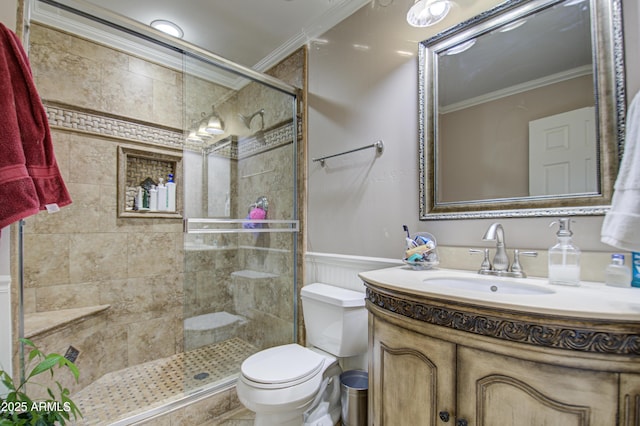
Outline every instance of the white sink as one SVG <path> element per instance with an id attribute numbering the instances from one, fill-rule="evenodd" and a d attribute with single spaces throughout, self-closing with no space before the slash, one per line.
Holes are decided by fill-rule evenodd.
<path id="1" fill-rule="evenodd" d="M 507 309 L 513 311 L 573 317 L 638 321 L 640 317 L 640 290 L 636 288 L 619 288 L 607 286 L 602 283 L 582 281 L 579 287 L 556 285 L 550 285 L 546 278 L 527 277 L 523 278 L 497 277 L 477 274 L 476 272 L 437 268 L 417 272 L 405 265 L 358 273 L 365 283 L 406 294 L 411 294 L 429 299 L 435 297 L 439 299 Z"/>
<path id="2" fill-rule="evenodd" d="M 533 285 L 513 280 L 490 279 L 479 277 L 467 277 L 463 278 L 453 277 L 440 277 L 436 278 L 429 278 L 422 280 L 425 285 L 455 290 L 471 291 L 485 293 L 508 294 L 542 295 L 555 293 L 554 289 L 541 286 Z"/>

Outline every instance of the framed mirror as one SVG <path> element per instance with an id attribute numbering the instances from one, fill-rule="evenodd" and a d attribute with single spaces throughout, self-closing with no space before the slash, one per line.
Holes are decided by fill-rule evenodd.
<path id="1" fill-rule="evenodd" d="M 621 0 L 508 0 L 492 9 L 420 43 L 419 48 L 420 220 L 441 219 L 605 214 L 609 206 L 622 150 L 626 109 L 624 73 Z"/>

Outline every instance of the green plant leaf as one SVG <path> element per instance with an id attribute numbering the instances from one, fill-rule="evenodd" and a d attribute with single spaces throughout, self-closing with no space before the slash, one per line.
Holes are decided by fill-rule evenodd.
<path id="1" fill-rule="evenodd" d="M 75 364 L 74 363 L 63 356 L 61 356 L 58 363 L 59 367 L 65 366 L 69 368 L 75 379 L 77 383 L 79 379 L 79 370 Z"/>
<path id="2" fill-rule="evenodd" d="M 0 380 L 7 390 L 15 390 L 15 386 L 13 381 L 10 375 L 4 371 L 0 369 Z"/>
<path id="3" fill-rule="evenodd" d="M 53 353 L 46 356 L 45 359 L 38 364 L 34 368 L 30 373 L 27 378 L 27 380 L 33 377 L 46 371 L 50 371 L 53 367 L 59 363 L 62 356 L 58 354 Z"/>
<path id="4" fill-rule="evenodd" d="M 75 419 L 82 417 L 82 413 L 69 397 L 70 391 L 61 385 L 59 381 L 54 381 L 60 394 L 59 398 L 56 397 L 54 389 L 46 388 L 47 392 L 51 399 L 46 401 L 36 401 L 40 402 L 61 402 L 66 410 L 60 411 L 41 411 L 22 389 L 26 386 L 28 381 L 33 377 L 47 371 L 54 377 L 54 367 L 61 367 L 66 366 L 78 383 L 79 377 L 79 370 L 75 364 L 59 354 L 53 353 L 46 355 L 41 351 L 28 339 L 20 339 L 23 344 L 31 348 L 28 358 L 30 362 L 37 358 L 39 361 L 20 385 L 16 388 L 12 378 L 7 372 L 0 370 L 0 380 L 9 391 L 3 401 L 26 403 L 29 410 L 18 413 L 0 412 L 0 426 L 49 426 L 56 425 L 65 426 L 72 413 Z"/>

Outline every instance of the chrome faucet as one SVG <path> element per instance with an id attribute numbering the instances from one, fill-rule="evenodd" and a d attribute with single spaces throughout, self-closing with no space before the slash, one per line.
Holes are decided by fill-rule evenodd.
<path id="1" fill-rule="evenodd" d="M 469 249 L 470 253 L 484 253 L 484 259 L 478 273 L 484 275 L 492 275 L 516 278 L 524 278 L 526 277 L 519 260 L 520 255 L 536 257 L 538 252 L 532 251 L 526 251 L 514 250 L 514 260 L 511 266 L 506 250 L 505 241 L 504 230 L 501 224 L 496 222 L 490 225 L 482 239 L 486 241 L 496 241 L 496 252 L 493 261 L 493 265 L 489 260 L 489 249 L 480 250 L 476 249 Z"/>
<path id="2" fill-rule="evenodd" d="M 496 252 L 493 261 L 493 271 L 507 271 L 509 268 L 509 259 L 506 251 L 504 234 L 504 230 L 501 224 L 496 222 L 496 223 L 491 224 L 485 233 L 482 239 L 486 241 L 492 240 L 496 240 Z"/>

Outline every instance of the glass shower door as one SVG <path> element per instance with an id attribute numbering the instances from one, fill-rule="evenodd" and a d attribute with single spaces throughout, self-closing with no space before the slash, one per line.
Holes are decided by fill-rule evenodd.
<path id="1" fill-rule="evenodd" d="M 295 96 L 227 71 L 194 57 L 187 57 L 185 71 L 185 145 L 183 161 L 185 196 L 184 200 L 185 220 L 184 248 L 185 252 L 184 321 L 185 388 L 192 390 L 227 382 L 237 376 L 241 362 L 251 354 L 268 347 L 294 342 L 296 333 L 296 241 L 298 232 L 296 183 L 297 157 L 296 148 L 297 134 Z"/>

